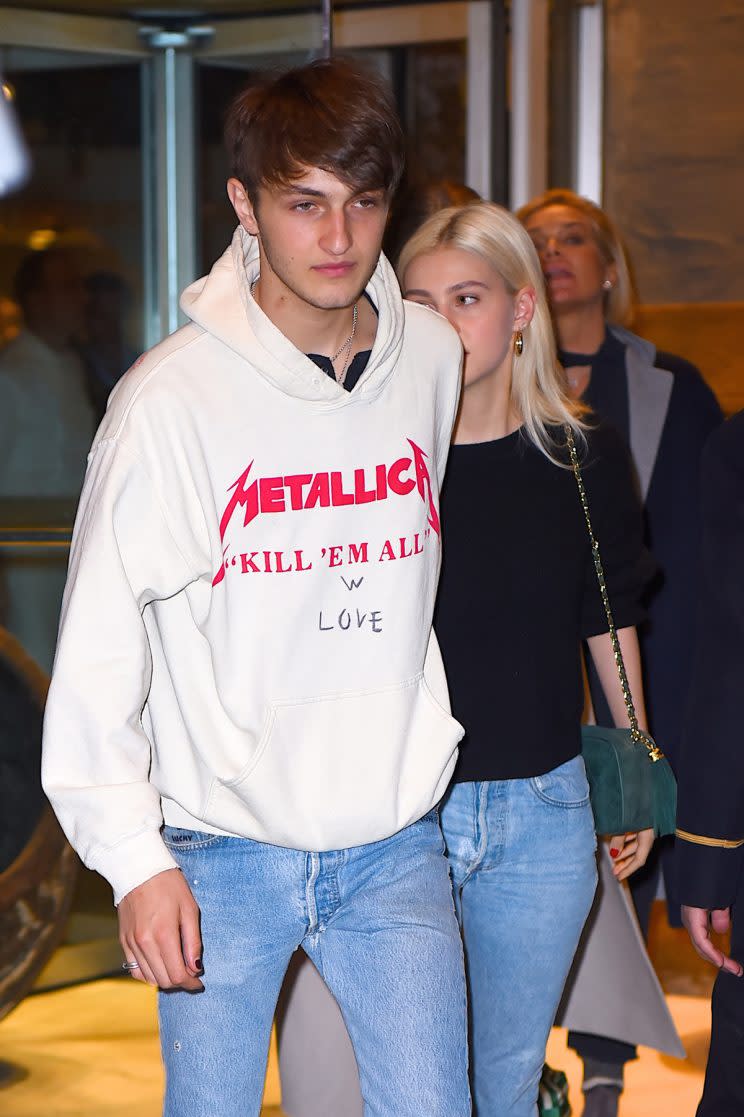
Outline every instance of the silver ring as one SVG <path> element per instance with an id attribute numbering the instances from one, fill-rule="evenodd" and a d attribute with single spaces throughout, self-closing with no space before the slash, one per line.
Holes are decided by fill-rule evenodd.
<path id="1" fill-rule="evenodd" d="M 123 971 L 130 972 L 138 969 L 141 967 L 137 961 L 124 961 L 121 967 Z"/>

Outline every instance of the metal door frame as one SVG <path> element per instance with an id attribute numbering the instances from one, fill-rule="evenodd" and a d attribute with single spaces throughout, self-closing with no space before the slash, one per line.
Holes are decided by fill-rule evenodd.
<path id="1" fill-rule="evenodd" d="M 178 30 L 159 29 L 134 19 L 76 15 L 0 7 L 0 46 L 87 54 L 142 62 L 143 247 L 144 343 L 147 348 L 176 328 L 182 319 L 177 304 L 181 289 L 195 278 L 197 217 L 195 109 L 194 104 L 195 60 L 238 58 L 307 49 L 310 42 L 320 50 L 324 39 L 322 13 L 201 21 L 194 27 L 179 26 Z M 457 40 L 466 41 L 467 94 L 466 181 L 485 197 L 506 202 L 506 187 L 501 181 L 506 152 L 504 91 L 494 72 L 494 43 L 504 42 L 504 5 L 502 0 L 451 0 L 445 3 L 404 3 L 383 9 L 349 9 L 333 13 L 332 34 L 334 49 L 381 48 Z"/>

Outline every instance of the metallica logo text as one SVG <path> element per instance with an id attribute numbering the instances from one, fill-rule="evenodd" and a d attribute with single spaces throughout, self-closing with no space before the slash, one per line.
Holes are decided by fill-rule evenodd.
<path id="1" fill-rule="evenodd" d="M 426 507 L 428 526 L 424 532 L 384 541 L 377 557 L 380 562 L 410 557 L 423 552 L 423 542 L 431 533 L 440 534 L 440 522 L 434 499 L 426 454 L 412 439 L 406 439 L 412 452 L 391 463 L 340 471 L 308 473 L 252 478 L 253 460 L 228 490 L 231 494 L 220 521 L 220 537 L 223 547 L 222 564 L 213 579 L 213 586 L 220 585 L 230 567 L 241 574 L 302 572 L 312 568 L 312 559 L 300 549 L 289 551 L 246 551 L 236 555 L 229 555 L 230 545 L 226 538 L 238 510 L 242 510 L 242 527 L 247 528 L 259 515 L 303 512 L 317 508 L 337 507 L 383 501 L 396 497 L 406 497 L 416 492 Z M 341 565 L 337 557 L 341 547 L 322 548 L 321 555 L 331 567 Z M 367 562 L 368 542 L 349 545 L 356 561 Z"/>

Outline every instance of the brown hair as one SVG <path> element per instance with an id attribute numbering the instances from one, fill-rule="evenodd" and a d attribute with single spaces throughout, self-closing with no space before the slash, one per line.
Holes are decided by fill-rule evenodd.
<path id="1" fill-rule="evenodd" d="M 32 296 L 43 289 L 47 281 L 47 266 L 50 262 L 58 259 L 74 263 L 74 258 L 70 250 L 64 247 L 50 247 L 43 250 L 29 252 L 22 260 L 13 278 L 13 298 L 20 306 L 25 316 L 28 312 L 29 304 Z"/>
<path id="2" fill-rule="evenodd" d="M 530 201 L 516 211 L 517 218 L 524 224 L 535 214 L 551 206 L 568 206 L 578 211 L 590 221 L 597 247 L 605 263 L 615 265 L 617 281 L 605 296 L 605 313 L 608 320 L 615 325 L 625 325 L 632 319 L 634 299 L 633 283 L 628 262 L 619 232 L 613 221 L 600 207 L 590 200 L 567 189 L 558 188 L 549 190 Z"/>
<path id="3" fill-rule="evenodd" d="M 480 201 L 481 197 L 477 192 L 465 184 L 446 179 L 430 182 L 420 183 L 414 180 L 400 191 L 385 236 L 385 252 L 391 260 L 395 260 L 405 244 L 428 218 L 445 208 L 464 205 Z"/>
<path id="4" fill-rule="evenodd" d="M 380 78 L 345 58 L 317 61 L 266 79 L 238 94 L 227 112 L 225 139 L 231 166 L 231 175 L 238 179 L 255 205 L 259 186 L 286 186 L 308 167 L 324 169 L 358 191 L 383 189 L 389 199 L 396 190 L 403 170 L 404 150 L 402 130 L 388 88 Z"/>

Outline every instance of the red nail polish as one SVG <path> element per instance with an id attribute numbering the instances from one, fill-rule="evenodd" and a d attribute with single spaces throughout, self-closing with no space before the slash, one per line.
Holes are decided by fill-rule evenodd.
<path id="1" fill-rule="evenodd" d="M 614 859 L 615 857 L 616 859 L 620 852 L 620 850 L 615 848 L 611 848 L 609 852 L 610 852 L 610 856 Z"/>

